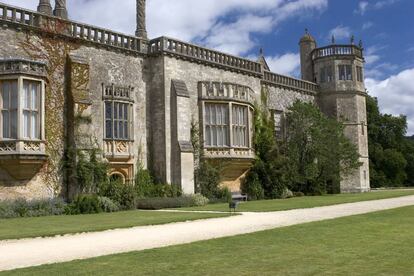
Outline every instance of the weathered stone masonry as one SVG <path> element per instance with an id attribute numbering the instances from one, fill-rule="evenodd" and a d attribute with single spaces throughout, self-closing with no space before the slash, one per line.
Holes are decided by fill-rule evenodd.
<path id="1" fill-rule="evenodd" d="M 181 186 L 185 193 L 194 193 L 194 159 L 191 141 L 191 126 L 194 122 L 200 126 L 206 158 L 220 161 L 224 166 L 222 182 L 234 191 L 239 190 L 242 179 L 255 157 L 252 143 L 253 131 L 254 106 L 263 90 L 268 93 L 268 106 L 272 113 L 282 116 L 295 100 L 309 101 L 319 105 L 326 114 L 337 117 L 346 124 L 346 133 L 359 147 L 364 167 L 342 183 L 343 191 L 368 191 L 367 143 L 361 126 L 366 128 L 364 88 L 363 82 L 351 81 L 320 82 L 319 71 L 329 63 L 335 68 L 345 63 L 355 70 L 363 65 L 362 52 L 330 52 L 332 47 L 316 48 L 316 43 L 308 33 L 301 41 L 302 59 L 305 81 L 270 72 L 263 55 L 257 62 L 233 56 L 163 36 L 153 40 L 146 39 L 145 20 L 145 1 L 137 1 L 137 35 L 131 36 L 68 20 L 65 1 L 58 1 L 53 16 L 50 1 L 40 1 L 38 12 L 0 4 L 0 89 L 2 109 L 0 147 L 0 199 L 21 197 L 32 198 L 49 197 L 61 194 L 69 198 L 78 192 L 72 164 L 67 164 L 67 154 L 99 147 L 110 164 L 110 174 L 126 181 L 132 181 L 138 164 L 152 169 L 160 181 Z M 11 106 L 4 107 L 5 95 L 17 95 L 17 109 Z M 28 87 L 39 87 L 39 91 L 32 89 L 38 97 L 25 95 Z M 9 112 L 17 115 L 16 121 L 3 116 Z M 27 110 L 26 101 L 32 101 L 33 110 Z M 30 111 L 32 122 L 25 120 Z M 24 168 L 25 174 L 15 173 Z M 349 48 L 361 51 L 356 45 Z M 18 133 L 7 132 L 16 128 Z M 353 71 L 355 79 L 359 72 Z"/>

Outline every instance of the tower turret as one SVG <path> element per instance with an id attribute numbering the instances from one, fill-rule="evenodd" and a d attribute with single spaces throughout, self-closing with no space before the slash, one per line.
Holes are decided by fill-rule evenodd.
<path id="1" fill-rule="evenodd" d="M 52 15 L 53 11 L 52 12 L 52 7 L 50 3 L 50 0 L 40 0 L 37 9 L 38 12 L 48 15 Z"/>
<path id="2" fill-rule="evenodd" d="M 351 38 L 350 44 L 339 45 L 334 43 L 328 46 L 315 49 L 312 54 L 313 69 L 315 77 L 315 81 L 320 85 L 320 91 L 318 99 L 319 105 L 323 112 L 343 123 L 345 127 L 344 131 L 346 136 L 356 145 L 360 156 L 361 167 L 345 178 L 341 182 L 341 192 L 364 192 L 370 190 L 368 148 L 367 126 L 366 103 L 366 92 L 364 82 L 364 62 L 362 44 L 359 46 L 354 45 L 354 38 Z"/>
<path id="3" fill-rule="evenodd" d="M 305 31 L 305 35 L 301 38 L 299 43 L 300 47 L 301 72 L 302 79 L 308 81 L 314 82 L 314 76 L 312 58 L 311 56 L 312 52 L 316 47 L 316 42 L 314 38 L 310 35 L 307 29 Z"/>

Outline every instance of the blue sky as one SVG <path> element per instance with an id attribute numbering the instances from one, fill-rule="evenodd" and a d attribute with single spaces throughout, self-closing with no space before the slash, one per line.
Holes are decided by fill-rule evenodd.
<path id="1" fill-rule="evenodd" d="M 382 111 L 396 115 L 407 114 L 409 123 L 409 135 L 414 133 L 414 0 L 173 0 L 147 0 L 148 8 L 148 28 L 151 39 L 163 34 L 252 59 L 256 58 L 259 48 L 263 46 L 270 68 L 277 73 L 299 76 L 298 42 L 306 27 L 316 39 L 320 47 L 329 44 L 331 35 L 335 34 L 337 42 L 349 42 L 350 36 L 354 34 L 356 41 L 362 39 L 365 47 L 366 67 L 366 85 L 371 95 L 378 97 Z M 75 20 L 108 28 L 126 33 L 133 34 L 135 29 L 135 0 L 67 0 L 70 17 Z M 0 0 L 2 2 L 32 9 L 36 8 L 38 0 Z"/>

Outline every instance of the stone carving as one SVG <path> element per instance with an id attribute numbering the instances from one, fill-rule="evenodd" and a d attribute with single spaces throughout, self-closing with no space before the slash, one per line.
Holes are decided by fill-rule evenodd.
<path id="1" fill-rule="evenodd" d="M 0 152 L 12 152 L 16 151 L 16 142 L 1 142 L 0 145 Z"/>
<path id="2" fill-rule="evenodd" d="M 128 143 L 128 142 L 121 141 L 117 141 L 115 144 L 116 148 L 116 153 L 127 153 L 129 148 Z"/>
<path id="3" fill-rule="evenodd" d="M 54 15 L 61 18 L 66 19 L 68 18 L 68 14 L 66 6 L 66 0 L 55 0 L 55 6 Z"/>
<path id="4" fill-rule="evenodd" d="M 24 146 L 23 147 L 24 151 L 39 151 L 41 150 L 40 146 L 40 142 L 24 142 Z"/>
<path id="5" fill-rule="evenodd" d="M 146 22 L 146 0 L 137 0 L 137 24 L 136 35 L 137 37 L 147 39 Z"/>
<path id="6" fill-rule="evenodd" d="M 41 13 L 47 14 L 48 15 L 52 15 L 53 11 L 52 12 L 52 7 L 50 3 L 50 0 L 40 0 L 37 10 Z"/>
<path id="7" fill-rule="evenodd" d="M 207 82 L 199 82 L 199 97 L 202 99 L 212 99 L 216 98 L 232 100 L 244 102 L 254 104 L 255 98 L 255 93 L 250 87 L 233 83 L 223 82 L 211 82 L 205 81 Z"/>
<path id="8" fill-rule="evenodd" d="M 0 75 L 21 74 L 25 74 L 29 75 L 45 77 L 46 75 L 46 66 L 44 63 L 23 59 L 0 59 Z"/>

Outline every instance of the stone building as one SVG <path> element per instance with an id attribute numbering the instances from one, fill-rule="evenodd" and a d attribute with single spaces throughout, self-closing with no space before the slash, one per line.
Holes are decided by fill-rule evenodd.
<path id="1" fill-rule="evenodd" d="M 167 37 L 148 39 L 145 24 L 145 0 L 137 0 L 137 30 L 135 36 L 128 35 L 69 20 L 65 0 L 56 0 L 54 10 L 49 0 L 40 0 L 37 12 L 0 3 L 0 105 L 2 109 L 0 115 L 0 199 L 21 197 L 32 198 L 49 197 L 59 194 L 70 197 L 77 192 L 70 159 L 70 152 L 99 148 L 109 163 L 111 176 L 128 181 L 133 180 L 138 164 L 151 168 L 160 181 L 181 186 L 185 193 L 194 193 L 194 150 L 191 143 L 191 128 L 198 124 L 204 146 L 204 157 L 225 163 L 221 183 L 235 191 L 239 190 L 241 180 L 250 167 L 255 155 L 252 143 L 253 131 L 254 105 L 264 88 L 268 92 L 268 107 L 275 118 L 275 135 L 282 135 L 284 111 L 297 99 L 318 104 L 322 111 L 342 121 L 346 127 L 346 135 L 358 146 L 363 166 L 340 184 L 343 192 L 360 192 L 369 190 L 369 180 L 365 96 L 362 47 L 354 45 L 332 45 L 318 49 L 314 39 L 307 33 L 300 41 L 302 80 L 270 72 L 263 55 L 256 61 L 230 55 Z"/>

